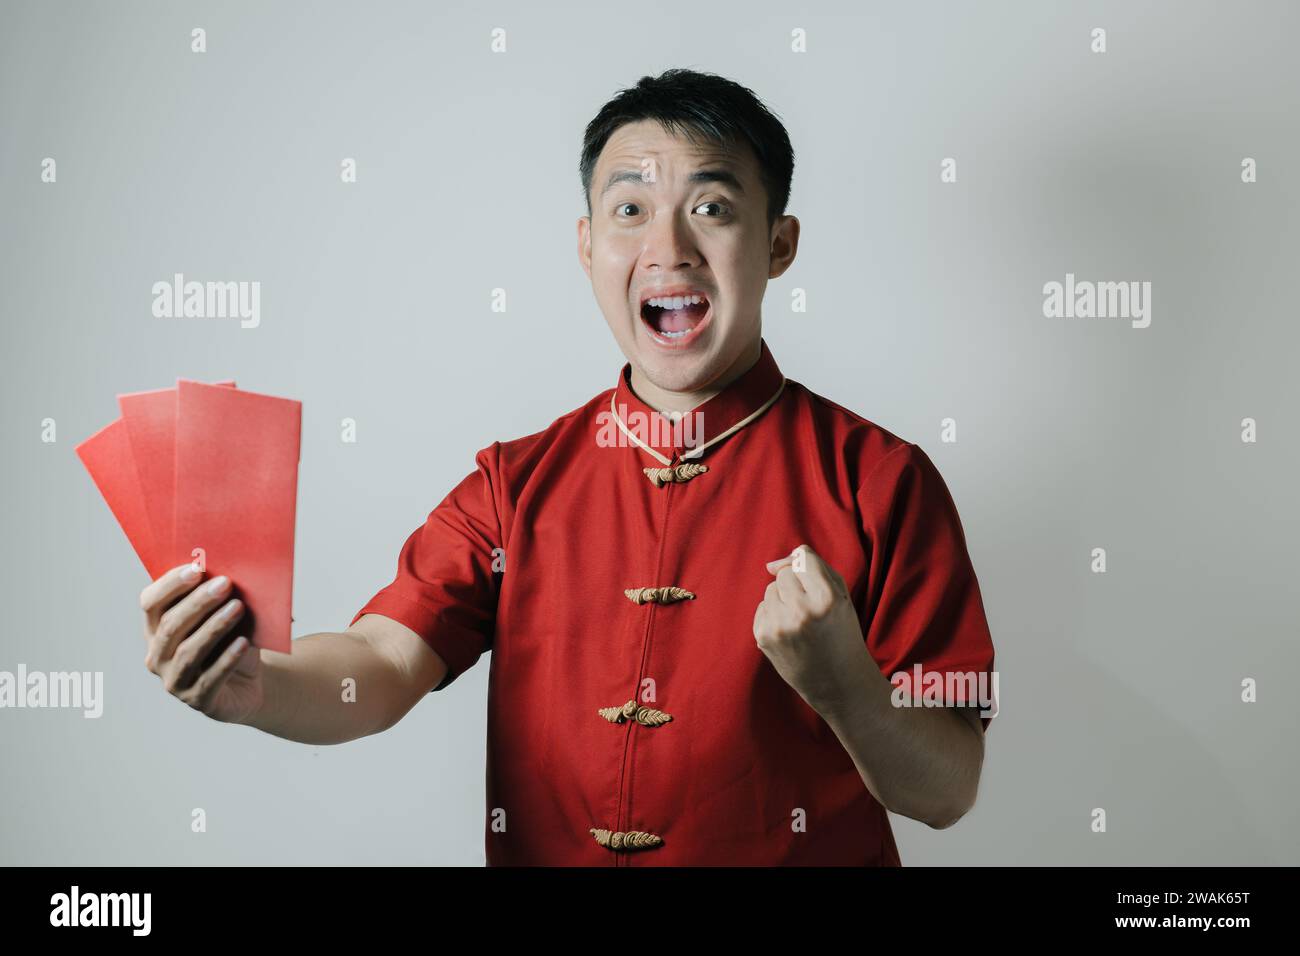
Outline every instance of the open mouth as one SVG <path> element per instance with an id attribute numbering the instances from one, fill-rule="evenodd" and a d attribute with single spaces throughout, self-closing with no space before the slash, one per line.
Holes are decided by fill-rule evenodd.
<path id="1" fill-rule="evenodd" d="M 673 290 L 673 294 L 651 295 L 642 300 L 640 314 L 644 323 L 654 339 L 662 344 L 680 346 L 695 338 L 705 326 L 711 315 L 711 303 L 704 293 L 693 290 Z"/>

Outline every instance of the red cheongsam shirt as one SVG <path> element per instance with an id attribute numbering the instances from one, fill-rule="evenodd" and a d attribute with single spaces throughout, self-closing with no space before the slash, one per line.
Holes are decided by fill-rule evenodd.
<path id="1" fill-rule="evenodd" d="M 805 542 L 843 576 L 859 614 L 866 649 L 886 677 L 913 670 L 992 673 L 994 652 L 978 585 L 954 503 L 936 467 L 920 448 L 784 377 L 764 340 L 758 362 L 676 430 L 631 391 L 628 364 L 614 386 L 534 435 L 491 445 L 476 454 L 477 468 L 449 493 L 401 549 L 396 577 L 357 613 L 385 615 L 417 632 L 448 664 L 444 688 L 490 649 L 487 731 L 485 849 L 488 865 L 900 865 L 886 811 L 873 797 L 830 726 L 779 675 L 754 642 L 753 619 L 772 576 L 764 566 Z"/>

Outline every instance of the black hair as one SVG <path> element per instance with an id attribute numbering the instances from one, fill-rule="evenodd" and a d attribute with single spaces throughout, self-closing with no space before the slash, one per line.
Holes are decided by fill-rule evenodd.
<path id="1" fill-rule="evenodd" d="M 787 209 L 794 166 L 794 152 L 784 125 L 748 88 L 718 75 L 683 69 L 670 69 L 655 77 L 643 76 L 634 88 L 624 89 L 603 106 L 586 128 L 580 164 L 580 176 L 588 211 L 591 215 L 591 185 L 597 160 L 609 137 L 622 125 L 643 120 L 657 120 L 669 134 L 683 133 L 693 142 L 707 141 L 723 147 L 747 143 L 756 157 L 767 196 L 768 227 Z"/>

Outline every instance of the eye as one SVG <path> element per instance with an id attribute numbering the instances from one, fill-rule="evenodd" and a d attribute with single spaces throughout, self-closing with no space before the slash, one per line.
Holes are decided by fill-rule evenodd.
<path id="1" fill-rule="evenodd" d="M 629 208 L 637 211 L 628 215 L 637 215 L 639 212 L 639 208 L 636 203 L 628 202 L 619 204 L 615 209 L 615 216 L 620 215 L 622 210 Z"/>
<path id="2" fill-rule="evenodd" d="M 696 211 L 709 207 L 715 207 L 720 211 L 710 214 L 705 214 L 705 218 L 719 218 L 729 213 L 730 209 L 726 204 L 719 201 L 707 201 L 696 207 Z"/>

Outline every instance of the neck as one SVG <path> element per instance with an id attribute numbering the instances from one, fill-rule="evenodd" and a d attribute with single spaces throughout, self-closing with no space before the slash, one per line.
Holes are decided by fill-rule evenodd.
<path id="1" fill-rule="evenodd" d="M 675 391 L 661 388 L 648 380 L 637 365 L 632 366 L 630 383 L 633 392 L 649 406 L 662 413 L 687 413 L 717 395 L 756 364 L 761 355 L 761 339 L 755 339 L 727 369 L 705 387 L 686 391 Z"/>

